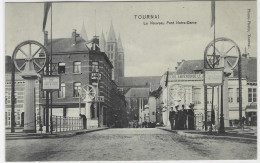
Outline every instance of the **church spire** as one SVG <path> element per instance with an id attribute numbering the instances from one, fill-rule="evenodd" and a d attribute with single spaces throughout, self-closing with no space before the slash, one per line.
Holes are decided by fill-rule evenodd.
<path id="1" fill-rule="evenodd" d="M 106 46 L 106 41 L 104 36 L 103 29 L 102 32 L 99 45 L 100 49 L 101 52 L 105 52 Z"/>
<path id="2" fill-rule="evenodd" d="M 85 27 L 84 22 L 83 23 L 80 35 L 87 43 L 88 39 L 88 38 Z"/>
<path id="3" fill-rule="evenodd" d="M 120 33 L 119 34 L 118 40 L 118 44 L 117 48 L 118 46 L 118 51 L 121 52 L 123 52 L 124 51 L 121 40 Z"/>
<path id="4" fill-rule="evenodd" d="M 108 36 L 107 42 L 116 42 L 116 38 L 114 28 L 111 20 L 111 24 Z"/>

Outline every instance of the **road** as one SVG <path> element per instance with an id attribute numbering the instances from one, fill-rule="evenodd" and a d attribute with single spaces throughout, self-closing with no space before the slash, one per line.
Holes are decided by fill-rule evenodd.
<path id="1" fill-rule="evenodd" d="M 197 138 L 190 138 L 181 136 L 174 133 L 154 128 L 128 128 L 124 129 L 109 129 L 65 138 L 17 140 L 6 140 L 6 161 L 94 161 L 98 160 L 102 161 L 137 160 L 193 160 L 244 159 L 256 159 L 257 151 L 256 141 L 243 141 L 219 139 Z"/>

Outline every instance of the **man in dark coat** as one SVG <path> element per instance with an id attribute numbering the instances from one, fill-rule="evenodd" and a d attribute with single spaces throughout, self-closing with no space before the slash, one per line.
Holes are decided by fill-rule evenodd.
<path id="1" fill-rule="evenodd" d="M 172 107 L 171 106 L 171 111 L 169 113 L 169 119 L 171 126 L 171 130 L 175 129 L 174 128 L 174 120 L 175 112 L 174 112 Z"/>
<path id="2" fill-rule="evenodd" d="M 85 115 L 81 114 L 79 114 L 80 117 L 83 121 L 83 128 L 86 129 L 87 129 L 86 124 L 86 120 L 87 120 Z"/>

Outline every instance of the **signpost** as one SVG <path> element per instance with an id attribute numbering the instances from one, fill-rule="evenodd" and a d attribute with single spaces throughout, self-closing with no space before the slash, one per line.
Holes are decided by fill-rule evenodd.
<path id="1" fill-rule="evenodd" d="M 210 86 L 212 87 L 220 85 L 223 85 L 223 81 L 224 77 L 223 69 L 205 69 L 204 72 L 205 75 L 204 80 L 204 85 Z"/>
<path id="2" fill-rule="evenodd" d="M 60 76 L 43 76 L 42 79 L 42 90 L 55 91 L 60 90 L 60 83 L 61 79 L 60 81 Z"/>
<path id="3" fill-rule="evenodd" d="M 96 96 L 95 98 L 95 102 L 104 102 L 104 96 Z"/>
<path id="4" fill-rule="evenodd" d="M 94 80 L 99 80 L 97 81 L 101 80 L 101 74 L 99 73 L 94 73 L 96 72 L 92 73 L 91 74 L 91 79 Z"/>

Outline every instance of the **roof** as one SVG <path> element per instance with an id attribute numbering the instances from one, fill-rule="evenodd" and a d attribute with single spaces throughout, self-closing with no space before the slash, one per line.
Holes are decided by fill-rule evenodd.
<path id="1" fill-rule="evenodd" d="M 257 80 L 257 58 L 255 57 L 242 57 L 242 63 L 241 61 L 242 69 L 242 78 L 246 78 L 248 82 L 256 82 Z M 197 70 L 203 70 L 204 62 L 204 60 L 184 60 L 177 69 L 176 72 L 176 74 L 192 74 Z M 236 66 L 233 72 L 233 78 L 238 78 L 238 66 Z"/>
<path id="2" fill-rule="evenodd" d="M 184 60 L 178 68 L 176 72 L 176 74 L 190 74 L 194 73 L 194 70 L 202 70 L 204 66 L 203 60 Z"/>
<path id="3" fill-rule="evenodd" d="M 129 90 L 125 95 L 126 99 L 128 97 L 148 97 L 149 95 L 149 88 L 130 88 Z"/>
<path id="4" fill-rule="evenodd" d="M 89 49 L 86 45 L 86 41 L 81 37 L 77 37 L 76 42 L 76 44 L 74 44 L 74 40 L 71 38 L 63 38 L 53 39 L 52 42 L 52 50 L 53 54 L 58 53 L 75 52 L 89 52 Z M 50 40 L 48 40 L 47 49 L 50 53 L 51 49 L 51 44 Z"/>
<path id="5" fill-rule="evenodd" d="M 119 77 L 118 84 L 119 88 L 120 86 L 123 87 L 142 87 L 146 86 L 149 87 L 151 82 L 152 87 L 156 88 L 157 89 L 159 87 L 160 83 L 161 76 L 140 76 L 136 77 Z"/>

